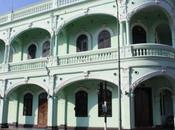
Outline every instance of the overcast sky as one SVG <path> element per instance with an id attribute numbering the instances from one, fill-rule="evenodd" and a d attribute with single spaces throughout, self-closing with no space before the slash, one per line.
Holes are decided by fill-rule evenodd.
<path id="1" fill-rule="evenodd" d="M 44 1 L 45 0 L 0 0 L 0 15 L 5 14 L 12 11 L 13 10 L 15 10 L 26 6 L 31 4 Z"/>

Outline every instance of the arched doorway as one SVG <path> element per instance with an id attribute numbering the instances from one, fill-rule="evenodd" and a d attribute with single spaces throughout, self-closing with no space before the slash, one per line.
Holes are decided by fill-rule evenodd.
<path id="1" fill-rule="evenodd" d="M 142 43 L 146 43 L 146 32 L 143 27 L 142 27 L 138 25 L 137 25 L 133 27 L 132 32 L 133 40 L 133 44 Z"/>
<path id="2" fill-rule="evenodd" d="M 78 80 L 68 84 L 58 91 L 57 94 L 58 99 L 57 102 L 57 120 L 58 120 L 57 124 L 59 128 L 64 129 L 61 127 L 65 126 L 64 130 L 65 129 L 76 129 L 81 130 L 94 129 L 95 127 L 99 127 L 99 130 L 103 128 L 103 119 L 105 115 L 104 114 L 104 94 L 106 94 L 107 100 L 106 99 L 107 108 L 106 115 L 108 119 L 108 123 L 111 123 L 110 127 L 117 129 L 117 128 L 116 124 L 112 123 L 115 120 L 117 120 L 117 112 L 115 108 L 117 108 L 114 106 L 118 106 L 117 102 L 113 101 L 118 98 L 116 85 L 107 81 L 93 79 L 89 79 L 87 80 Z M 77 127 L 75 128 L 71 128 L 72 126 Z M 105 87 L 106 85 L 106 91 L 105 89 L 104 91 Z"/>
<path id="3" fill-rule="evenodd" d="M 152 103 L 151 88 L 149 88 L 141 86 L 141 87 L 136 88 L 134 92 L 134 100 L 135 116 L 135 127 L 148 127 L 152 126 L 153 122 L 152 111 Z"/>
<path id="4" fill-rule="evenodd" d="M 140 129 L 141 128 L 147 129 L 150 128 L 155 127 L 159 127 L 159 129 L 166 129 L 170 130 L 174 128 L 174 114 L 173 109 L 174 111 L 173 104 L 172 91 L 173 89 L 174 79 L 168 76 L 159 75 L 148 79 L 142 82 L 134 88 L 133 92 L 134 96 L 133 98 L 134 100 L 133 107 L 134 113 L 135 127 Z"/>
<path id="5" fill-rule="evenodd" d="M 160 108 L 161 122 L 164 127 L 169 128 L 173 128 L 174 126 L 174 121 L 173 117 L 174 119 L 173 114 L 174 116 L 173 111 L 173 104 L 172 95 L 171 91 L 170 91 L 166 89 L 165 89 L 161 91 L 160 94 Z"/>
<path id="6" fill-rule="evenodd" d="M 168 24 L 164 23 L 160 24 L 156 27 L 155 32 L 156 33 L 155 36 L 155 42 L 158 43 L 168 45 L 170 45 L 171 47 L 172 43 L 172 37 L 171 30 Z"/>
<path id="7" fill-rule="evenodd" d="M 47 125 L 47 117 L 48 113 L 47 115 L 48 111 L 48 105 L 47 94 L 48 93 L 44 92 L 39 95 L 38 106 L 38 127 L 46 127 Z"/>
<path id="8" fill-rule="evenodd" d="M 18 86 L 17 86 L 11 90 L 8 90 L 7 96 L 5 102 L 6 103 L 3 108 L 6 113 L 3 113 L 4 122 L 8 124 L 13 127 L 19 127 L 17 126 L 24 127 L 46 127 L 47 125 L 47 101 L 47 94 L 44 88 L 35 84 L 22 84 Z M 46 120 L 45 122 L 42 120 Z M 39 114 L 42 113 L 43 115 Z"/>

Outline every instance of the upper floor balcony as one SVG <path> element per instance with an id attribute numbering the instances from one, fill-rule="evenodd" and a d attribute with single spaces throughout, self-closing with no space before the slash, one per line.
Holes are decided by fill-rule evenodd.
<path id="1" fill-rule="evenodd" d="M 10 72 L 25 71 L 32 70 L 45 69 L 46 67 L 50 67 L 54 66 L 61 67 L 71 66 L 76 65 L 86 66 L 88 64 L 92 64 L 90 65 L 96 64 L 100 64 L 113 61 L 114 63 L 117 62 L 118 58 L 118 50 L 115 48 L 107 48 L 109 49 L 104 49 L 93 51 L 85 52 L 81 52 L 77 54 L 71 54 L 62 56 L 52 57 L 41 58 L 23 61 L 24 62 L 14 62 L 9 64 L 8 67 Z M 120 51 L 122 60 L 126 59 L 141 58 L 146 58 L 148 61 L 151 58 L 156 58 L 159 60 L 165 60 L 169 59 L 170 60 L 174 60 L 175 58 L 175 49 L 165 45 L 148 43 L 149 44 L 143 44 L 131 45 L 126 47 L 122 47 Z M 1 68 L 2 70 L 2 65 Z"/>
<path id="2" fill-rule="evenodd" d="M 54 35 L 42 26 L 29 28 L 18 32 L 12 29 L 11 31 L 17 33 L 12 38 L 9 45 L 6 45 L 4 41 L 0 39 L 0 54 L 1 72 L 13 72 L 43 69 L 50 67 L 64 67 L 76 65 L 86 66 L 88 64 L 92 65 L 97 64 L 108 63 L 108 61 L 117 63 L 118 57 L 118 43 L 120 46 L 121 61 L 135 58 L 138 59 L 144 58 L 149 61 L 151 56 L 161 61 L 166 59 L 173 60 L 175 59 L 175 48 L 174 50 L 175 42 L 174 25 L 173 21 L 161 7 L 154 5 L 142 8 L 130 17 L 129 21 L 121 22 L 118 21 L 115 16 L 108 15 L 102 12 L 91 15 L 90 14 L 81 16 L 80 17 L 74 16 L 74 18 L 65 22 L 64 25 L 58 25 L 56 33 Z M 55 8 L 59 8 L 74 4 L 83 3 L 87 0 L 60 0 L 56 1 L 56 7 L 53 6 L 53 1 L 49 0 L 46 2 L 31 6 L 31 7 L 17 11 L 10 15 L 6 15 L 7 21 L 1 22 L 1 21 L 4 16 L 1 16 L 0 24 L 2 24 L 10 20 L 18 20 L 33 15 L 46 12 Z M 115 8 L 112 3 L 109 7 Z M 60 21 L 55 21 L 59 24 Z M 117 28 L 120 28 L 119 33 Z"/>

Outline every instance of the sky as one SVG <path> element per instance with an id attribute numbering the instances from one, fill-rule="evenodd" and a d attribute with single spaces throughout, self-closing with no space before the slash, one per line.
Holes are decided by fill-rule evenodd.
<path id="1" fill-rule="evenodd" d="M 0 0 L 0 15 L 6 14 L 12 11 L 12 10 L 15 11 L 16 10 L 24 7 L 31 4 L 41 2 L 45 0 Z"/>

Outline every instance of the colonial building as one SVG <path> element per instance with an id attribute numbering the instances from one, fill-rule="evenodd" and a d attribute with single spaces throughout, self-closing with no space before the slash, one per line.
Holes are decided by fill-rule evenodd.
<path id="1" fill-rule="evenodd" d="M 175 42 L 175 0 L 118 0 L 116 4 L 116 0 L 46 0 L 41 3 L 35 4 L 5 15 L 0 15 L 0 119 L 1 127 L 25 127 L 48 128 L 56 128 L 60 130 L 66 129 L 71 130 L 77 129 L 82 130 L 102 130 L 104 126 L 104 95 L 106 95 L 107 105 L 107 109 L 106 113 L 108 130 L 117 130 L 120 126 L 126 130 L 137 129 L 141 130 L 156 129 L 173 128 L 175 119 Z M 104 85 L 106 89 L 104 93 Z"/>

